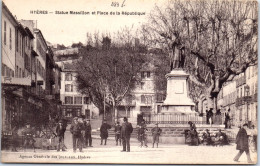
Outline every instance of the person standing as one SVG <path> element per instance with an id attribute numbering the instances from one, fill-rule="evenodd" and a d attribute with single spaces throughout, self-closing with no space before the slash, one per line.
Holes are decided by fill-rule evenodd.
<path id="1" fill-rule="evenodd" d="M 257 150 L 257 130 L 256 130 L 254 125 L 252 125 L 250 131 L 249 129 L 249 133 L 248 131 L 247 133 L 249 137 L 248 136 L 249 144 L 249 148 L 252 152 L 256 152 Z"/>
<path id="2" fill-rule="evenodd" d="M 58 147 L 57 151 L 61 151 L 59 150 L 62 149 L 62 151 L 67 151 L 65 150 L 66 148 L 64 142 L 64 134 L 66 130 L 66 125 L 65 127 L 62 120 L 59 120 L 58 124 L 56 128 L 56 132 L 58 139 Z"/>
<path id="3" fill-rule="evenodd" d="M 146 126 L 145 121 L 143 120 L 140 125 L 140 127 L 138 131 L 139 137 L 141 143 L 140 147 L 144 146 L 147 147 L 148 147 L 147 144 L 147 134 L 146 133 L 148 130 Z"/>
<path id="4" fill-rule="evenodd" d="M 15 119 L 12 124 L 12 136 L 11 147 L 11 151 L 14 152 L 18 152 L 16 148 L 17 148 L 18 144 L 18 140 L 19 138 L 18 133 L 18 129 L 19 125 Z"/>
<path id="5" fill-rule="evenodd" d="M 207 107 L 206 110 L 206 123 L 209 124 L 209 112 Z"/>
<path id="6" fill-rule="evenodd" d="M 213 108 L 209 108 L 211 109 L 208 111 L 208 115 L 209 123 L 212 127 L 213 121 Z"/>
<path id="7" fill-rule="evenodd" d="M 237 143 L 236 149 L 239 150 L 238 154 L 235 156 L 234 161 L 238 162 L 238 161 L 240 157 L 243 153 L 244 152 L 246 153 L 247 157 L 247 159 L 248 163 L 252 163 L 252 161 L 250 157 L 248 139 L 247 131 L 246 131 L 248 127 L 248 124 L 244 124 L 238 132 L 236 139 L 236 145 Z"/>
<path id="8" fill-rule="evenodd" d="M 115 133 L 116 147 L 118 144 L 118 140 L 119 142 L 121 147 L 121 127 L 119 122 L 117 122 L 117 125 L 115 127 Z"/>
<path id="9" fill-rule="evenodd" d="M 75 122 L 71 124 L 70 131 L 72 133 L 73 145 L 73 153 L 74 151 L 75 153 L 78 146 L 81 153 L 82 151 L 82 131 L 83 129 L 82 124 L 78 122 L 78 118 L 76 117 L 74 117 L 73 122 Z"/>
<path id="10" fill-rule="evenodd" d="M 158 123 L 156 123 L 154 128 L 152 128 L 151 133 L 152 131 L 153 141 L 153 149 L 154 147 L 155 142 L 157 145 L 157 149 L 158 147 L 159 141 L 159 137 L 162 131 L 158 126 Z"/>
<path id="11" fill-rule="evenodd" d="M 225 123 L 225 128 L 231 128 L 231 126 L 230 119 L 231 121 L 230 114 L 230 107 L 226 113 L 225 111 L 225 120 L 224 125 Z"/>
<path id="12" fill-rule="evenodd" d="M 129 123 L 127 118 L 125 116 L 123 119 L 124 122 L 122 123 L 121 134 L 122 141 L 123 145 L 123 149 L 122 152 L 125 152 L 127 149 L 127 152 L 130 152 L 130 141 L 131 133 L 133 132 L 133 128 L 131 123 Z"/>
<path id="13" fill-rule="evenodd" d="M 24 152 L 27 148 L 29 144 L 30 145 L 33 147 L 35 153 L 35 148 L 34 143 L 36 142 L 33 138 L 35 134 L 33 129 L 31 127 L 29 122 L 28 124 L 27 122 L 26 127 L 23 131 L 22 134 L 24 137 Z"/>
<path id="14" fill-rule="evenodd" d="M 93 147 L 92 144 L 92 138 L 91 134 L 92 128 L 91 129 L 90 119 L 86 119 L 84 123 L 85 137 L 85 142 L 86 146 Z"/>
<path id="15" fill-rule="evenodd" d="M 101 124 L 100 130 L 101 144 L 100 145 L 104 144 L 103 143 L 103 140 L 105 140 L 104 146 L 105 144 L 106 146 L 108 135 L 108 130 L 111 129 L 111 125 L 107 124 L 107 122 L 108 121 L 104 120 L 102 126 Z"/>

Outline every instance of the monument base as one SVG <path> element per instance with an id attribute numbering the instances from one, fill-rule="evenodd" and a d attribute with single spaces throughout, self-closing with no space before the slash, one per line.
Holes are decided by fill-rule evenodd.
<path id="1" fill-rule="evenodd" d="M 193 108 L 195 104 L 188 96 L 188 87 L 187 80 L 189 76 L 183 69 L 173 69 L 171 72 L 166 75 L 167 81 L 167 93 L 166 98 L 162 106 L 162 113 L 177 114 L 194 114 L 196 113 Z"/>
<path id="2" fill-rule="evenodd" d="M 194 114 L 197 112 L 193 111 L 192 110 L 192 106 L 186 106 L 170 105 L 162 105 L 162 108 L 161 113 L 177 114 Z"/>

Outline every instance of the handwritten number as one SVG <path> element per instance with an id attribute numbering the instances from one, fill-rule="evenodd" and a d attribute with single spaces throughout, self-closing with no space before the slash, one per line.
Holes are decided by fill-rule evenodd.
<path id="1" fill-rule="evenodd" d="M 124 0 L 121 6 L 122 7 L 126 6 L 124 4 L 126 0 Z"/>
<path id="2" fill-rule="evenodd" d="M 119 3 L 117 2 L 112 2 L 111 6 L 115 7 L 119 7 Z"/>
<path id="3" fill-rule="evenodd" d="M 114 7 L 119 7 L 120 6 L 119 2 L 112 2 L 111 6 Z M 125 5 L 125 1 L 127 0 L 123 0 L 121 7 L 124 7 Z"/>

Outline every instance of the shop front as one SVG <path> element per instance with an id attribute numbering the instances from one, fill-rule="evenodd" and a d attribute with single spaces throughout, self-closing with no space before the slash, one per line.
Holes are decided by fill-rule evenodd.
<path id="1" fill-rule="evenodd" d="M 61 106 L 62 112 L 62 116 L 67 120 L 69 121 L 67 122 L 71 122 L 71 121 L 74 117 L 78 117 L 82 115 L 82 105 L 63 105 Z"/>

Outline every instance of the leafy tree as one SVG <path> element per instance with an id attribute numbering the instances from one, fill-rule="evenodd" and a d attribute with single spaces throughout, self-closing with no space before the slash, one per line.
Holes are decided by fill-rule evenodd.
<path id="1" fill-rule="evenodd" d="M 59 45 L 61 44 L 57 44 L 57 49 L 60 50 L 66 49 L 66 46 L 62 45 L 64 44 Z"/>
<path id="2" fill-rule="evenodd" d="M 84 45 L 80 42 L 78 43 L 74 43 L 70 46 L 73 48 L 82 48 L 83 46 Z"/>
<path id="3" fill-rule="evenodd" d="M 187 72 L 191 74 L 190 79 L 197 85 L 203 88 L 203 92 L 213 104 L 215 111 L 217 108 L 217 97 L 221 89 L 226 82 L 233 79 L 237 75 L 244 72 L 248 67 L 257 63 L 257 3 L 256 1 L 239 1 L 233 0 L 229 1 L 211 0 L 207 1 L 201 0 L 186 1 L 172 1 L 163 8 L 156 6 L 149 16 L 149 21 L 143 28 L 150 43 L 148 44 L 159 46 L 171 53 L 174 49 L 179 50 L 184 50 L 185 58 L 185 62 L 184 67 Z"/>

